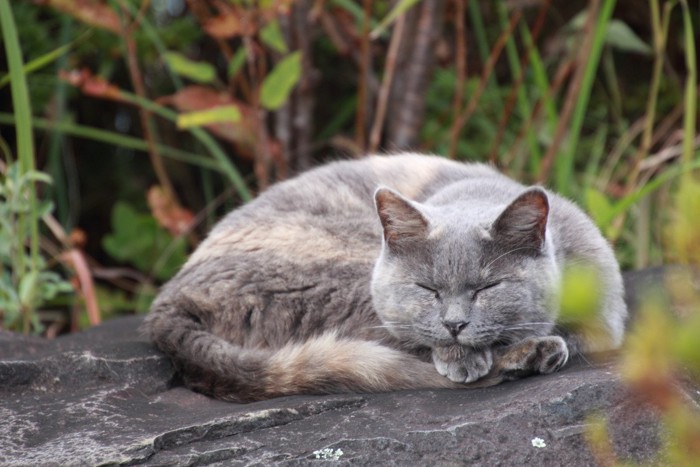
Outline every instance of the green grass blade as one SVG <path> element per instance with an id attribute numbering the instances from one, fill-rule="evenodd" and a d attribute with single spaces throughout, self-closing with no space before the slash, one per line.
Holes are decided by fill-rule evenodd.
<path id="1" fill-rule="evenodd" d="M 469 15 L 476 41 L 476 46 L 483 64 L 484 64 L 488 61 L 490 54 L 490 47 L 485 25 L 478 0 L 469 0 Z M 497 97 L 498 111 L 502 110 L 504 106 L 498 90 L 498 86 L 493 74 L 488 79 L 488 88 L 494 90 L 493 94 Z"/>
<path id="2" fill-rule="evenodd" d="M 604 0 L 600 13 L 597 19 L 590 54 L 586 63 L 577 100 L 574 109 L 569 131 L 568 143 L 565 152 L 555 160 L 556 189 L 565 195 L 570 190 L 576 151 L 595 76 L 599 64 L 602 51 L 605 44 L 605 38 L 608 25 L 617 0 Z"/>
<path id="3" fill-rule="evenodd" d="M 187 130 L 205 147 L 219 164 L 221 170 L 229 179 L 239 194 L 243 201 L 248 201 L 252 199 L 252 195 L 239 171 L 231 162 L 226 154 L 213 137 L 207 132 L 201 128 L 194 127 Z M 126 101 L 150 111 L 174 123 L 177 122 L 178 113 L 166 107 L 160 105 L 152 101 L 122 90 L 119 96 Z"/>
<path id="4" fill-rule="evenodd" d="M 537 173 L 542 156 L 542 152 L 539 146 L 537 138 L 532 126 L 528 125 L 526 130 L 525 139 L 527 143 L 529 151 L 531 170 L 533 174 Z M 513 77 L 517 79 L 522 75 L 523 71 L 520 65 L 520 58 L 512 35 L 507 39 L 505 47 L 506 54 Z M 520 85 L 516 92 L 517 105 L 522 121 L 526 122 L 531 114 L 531 108 L 529 100 L 525 92 L 524 86 Z M 497 12 L 502 30 L 507 30 L 509 21 L 508 14 L 503 0 L 499 0 L 496 5 Z"/>
<path id="5" fill-rule="evenodd" d="M 534 83 L 538 90 L 540 99 L 541 99 L 545 114 L 547 123 L 548 133 L 550 137 L 554 134 L 559 116 L 553 99 L 550 92 L 550 84 L 547 75 L 546 69 L 540 54 L 535 45 L 531 34 L 527 24 L 523 22 L 520 26 L 521 35 L 528 54 Z"/>
<path id="6" fill-rule="evenodd" d="M 27 75 L 50 64 L 59 58 L 69 50 L 73 46 L 75 42 L 72 42 L 47 53 L 29 62 L 23 66 L 24 75 Z M 9 74 L 0 79 L 0 89 L 7 85 L 10 81 L 11 78 Z"/>
<path id="7" fill-rule="evenodd" d="M 146 152 L 148 151 L 148 144 L 142 139 L 133 137 L 101 129 L 81 125 L 68 121 L 54 121 L 34 117 L 33 124 L 36 129 L 49 131 L 53 130 L 74 136 L 92 140 L 110 145 Z M 202 156 L 158 143 L 157 148 L 163 155 L 172 159 L 201 167 L 207 169 L 225 173 L 218 162 Z M 0 112 L 0 124 L 15 125 L 14 115 Z"/>
<path id="8" fill-rule="evenodd" d="M 685 107 L 684 111 L 683 134 L 683 144 L 682 163 L 685 165 L 690 165 L 693 157 L 693 149 L 696 130 L 697 108 L 697 82 L 698 78 L 697 71 L 696 53 L 692 20 L 687 0 L 681 0 L 685 38 L 685 54 L 687 70 L 686 86 L 684 100 Z M 689 172 L 684 178 L 685 183 L 690 176 Z"/>
<path id="9" fill-rule="evenodd" d="M 413 7 L 419 0 L 399 0 L 392 9 L 381 21 L 378 26 L 376 26 L 370 34 L 370 37 L 374 39 L 380 36 L 388 27 L 392 23 L 401 15 Z"/>
<path id="10" fill-rule="evenodd" d="M 482 62 L 486 62 L 490 54 L 489 49 L 490 51 L 486 30 L 478 0 L 469 0 L 469 15 L 471 22 L 474 35 L 475 36 L 477 49 L 481 58 Z"/>
<path id="11" fill-rule="evenodd" d="M 7 0 L 0 0 L 0 22 L 9 72 L 8 76 L 12 84 L 11 91 L 14 112 L 16 116 L 17 148 L 18 160 L 21 170 L 25 173 L 34 169 L 34 144 L 32 135 L 31 116 L 31 109 L 22 56 L 12 10 Z"/>
<path id="12" fill-rule="evenodd" d="M 583 180 L 581 193 L 586 193 L 591 188 L 592 188 L 595 181 L 596 174 L 600 173 L 600 167 L 603 156 L 606 151 L 606 142 L 608 134 L 608 124 L 602 123 L 598 128 L 593 138 L 593 142 L 590 157 L 585 170 Z"/>
<path id="13" fill-rule="evenodd" d="M 331 4 L 344 10 L 353 16 L 355 20 L 358 24 L 362 24 L 365 20 L 365 16 L 364 11 L 361 5 L 357 2 L 353 0 L 331 0 Z M 377 25 L 377 20 L 370 18 L 370 26 L 373 30 Z"/>
<path id="14" fill-rule="evenodd" d="M 664 184 L 679 176 L 687 174 L 694 170 L 700 168 L 700 160 L 695 160 L 685 164 L 676 166 L 667 170 L 646 184 L 636 191 L 628 195 L 616 202 L 606 216 L 600 218 L 600 225 L 608 225 L 618 216 L 625 212 L 633 205 L 659 188 Z M 700 155 L 700 152 L 695 154 Z"/>
<path id="15" fill-rule="evenodd" d="M 11 84 L 11 92 L 14 112 L 17 120 L 16 130 L 18 163 L 21 175 L 33 171 L 35 167 L 34 158 L 34 146 L 31 116 L 31 107 L 24 68 L 23 60 L 13 13 L 8 0 L 0 0 L 0 22 Z M 29 198 L 30 213 L 22 215 L 20 219 L 19 239 L 25 238 L 25 233 L 29 232 L 30 246 L 30 261 L 28 275 L 37 275 L 40 269 L 39 244 L 39 232 L 36 196 L 34 182 L 30 181 Z M 26 310 L 23 314 L 23 330 L 28 333 L 31 326 L 31 310 Z M 25 274 L 25 265 L 21 253 L 18 257 L 20 274 Z"/>

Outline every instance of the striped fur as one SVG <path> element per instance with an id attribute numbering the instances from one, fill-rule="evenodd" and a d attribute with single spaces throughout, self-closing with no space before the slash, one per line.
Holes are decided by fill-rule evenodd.
<path id="1" fill-rule="evenodd" d="M 407 154 L 331 164 L 270 188 L 257 199 L 227 215 L 194 252 L 178 274 L 161 289 L 143 326 L 155 345 L 169 356 L 189 388 L 223 400 L 245 402 L 295 394 L 390 391 L 413 388 L 482 387 L 530 374 L 557 371 L 572 352 L 615 347 L 621 342 L 625 314 L 619 270 L 608 245 L 587 217 L 571 203 L 542 190 L 528 191 L 505 212 L 505 207 L 526 189 L 483 165 L 459 163 L 436 157 Z M 559 333 L 556 326 L 557 310 L 549 294 L 569 258 L 595 265 L 604 281 L 598 323 L 605 336 L 594 341 L 567 329 Z M 439 321 L 448 317 L 471 323 L 460 336 L 453 337 Z M 437 299 L 417 283 L 439 281 L 442 295 Z"/>

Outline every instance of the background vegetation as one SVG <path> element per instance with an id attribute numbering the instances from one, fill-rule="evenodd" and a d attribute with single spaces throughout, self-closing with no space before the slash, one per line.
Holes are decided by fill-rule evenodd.
<path id="1" fill-rule="evenodd" d="M 687 2 L 651 0 L 531 1 L 434 0 L 430 1 L 248 0 L 78 0 L 24 0 L 4 6 L 3 41 L 0 78 L 3 190 L 3 275 L 4 326 L 54 334 L 96 322 L 114 313 L 146 310 L 157 284 L 170 277 L 217 218 L 270 184 L 326 160 L 408 149 L 432 152 L 456 159 L 487 161 L 524 182 L 545 184 L 578 201 L 588 210 L 615 247 L 626 270 L 676 260 L 664 242 L 664 227 L 673 215 L 669 205 L 677 177 L 698 164 L 696 43 L 700 8 Z"/>
<path id="2" fill-rule="evenodd" d="M 690 265 L 668 288 L 671 292 L 648 301 L 625 347 L 625 376 L 667 416 L 670 443 L 664 459 L 675 466 L 700 457 L 700 427 L 676 389 L 679 371 L 700 372 L 698 268 L 700 264 L 700 185 L 695 174 L 700 166 L 697 96 L 697 50 L 700 4 L 691 0 L 398 0 L 0 0 L 0 155 L 0 312 L 3 328 L 52 336 L 94 324 L 111 315 L 146 311 L 158 285 L 172 275 L 219 216 L 275 182 L 327 160 L 409 149 L 437 153 L 449 158 L 490 162 L 523 182 L 544 184 L 574 199 L 585 207 L 614 246 L 626 270 L 671 262 Z M 601 421 L 589 432 L 601 464 L 617 462 Z"/>

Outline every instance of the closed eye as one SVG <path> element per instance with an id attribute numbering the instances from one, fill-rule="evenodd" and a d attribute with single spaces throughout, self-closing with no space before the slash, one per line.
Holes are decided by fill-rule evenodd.
<path id="1" fill-rule="evenodd" d="M 483 286 L 474 291 L 473 296 L 475 299 L 479 293 L 497 286 L 501 284 L 501 281 L 496 281 Z"/>
<path id="2" fill-rule="evenodd" d="M 440 294 L 438 290 L 434 288 L 421 283 L 415 283 L 415 285 L 421 288 L 434 294 L 434 295 L 436 299 L 440 299 Z"/>

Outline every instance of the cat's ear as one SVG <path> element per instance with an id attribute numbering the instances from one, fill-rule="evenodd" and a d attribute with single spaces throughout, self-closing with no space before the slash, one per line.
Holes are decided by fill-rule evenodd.
<path id="1" fill-rule="evenodd" d="M 544 246 L 546 229 L 549 211 L 549 204 L 546 192 L 538 187 L 529 189 L 517 197 L 501 214 L 492 226 L 492 234 L 496 239 L 512 248 L 520 248 L 541 251 Z"/>
<path id="2" fill-rule="evenodd" d="M 428 222 L 420 211 L 410 203 L 411 202 L 398 193 L 390 189 L 381 187 L 375 193 L 375 202 L 377 212 L 382 224 L 384 233 L 384 239 L 389 247 L 399 248 L 412 242 L 426 238 L 428 234 Z"/>

